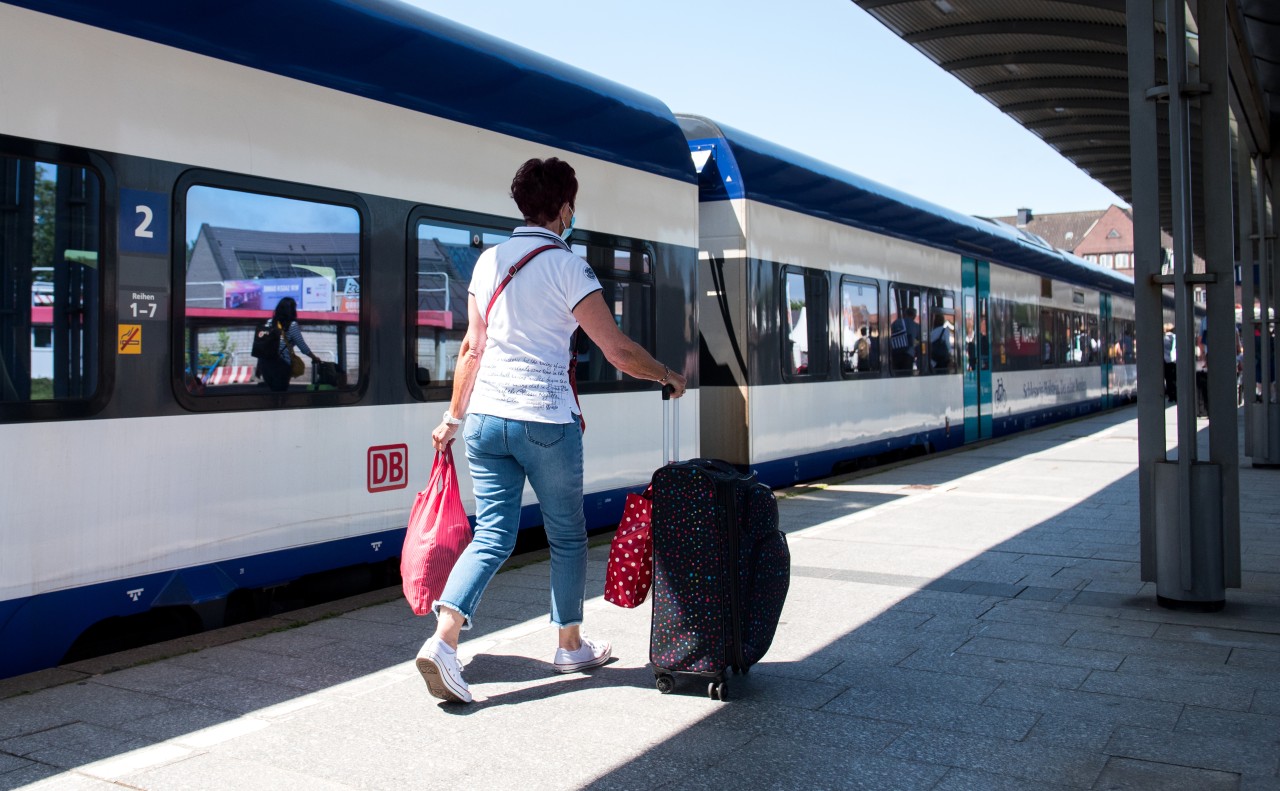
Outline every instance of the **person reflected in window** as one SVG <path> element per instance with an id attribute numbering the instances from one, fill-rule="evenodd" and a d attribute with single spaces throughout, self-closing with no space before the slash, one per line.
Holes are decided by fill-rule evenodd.
<path id="1" fill-rule="evenodd" d="M 304 354 L 311 359 L 313 366 L 320 362 L 319 358 L 314 354 L 304 339 L 297 317 L 296 301 L 289 296 L 280 300 L 275 309 L 270 325 L 280 331 L 279 353 L 277 357 L 260 359 L 258 365 L 259 376 L 269 389 L 276 392 L 286 392 L 293 377 L 293 348 L 297 347 Z"/>
<path id="2" fill-rule="evenodd" d="M 1121 357 L 1124 364 L 1132 364 L 1136 362 L 1136 347 L 1134 338 L 1132 332 L 1129 328 L 1125 328 L 1120 341 Z"/>
<path id="3" fill-rule="evenodd" d="M 936 372 L 948 372 L 951 368 L 955 347 L 954 332 L 955 328 L 949 316 L 939 311 L 935 313 L 935 319 L 936 325 L 931 331 L 929 339 L 929 352 L 932 369 Z"/>
<path id="4" fill-rule="evenodd" d="M 867 324 L 859 327 L 859 336 L 854 345 L 854 367 L 857 372 L 871 372 L 879 369 L 879 342 L 878 337 L 871 336 Z"/>
<path id="5" fill-rule="evenodd" d="M 902 311 L 902 315 L 891 324 L 890 355 L 894 370 L 900 372 L 908 372 L 914 370 L 920 348 L 920 324 L 916 321 L 917 311 L 912 307 L 905 307 Z"/>

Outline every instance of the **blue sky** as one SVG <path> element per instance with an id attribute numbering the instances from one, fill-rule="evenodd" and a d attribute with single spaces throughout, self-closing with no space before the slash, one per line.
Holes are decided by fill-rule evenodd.
<path id="1" fill-rule="evenodd" d="M 648 0 L 624 3 L 617 0 L 558 0 L 548 4 L 500 0 L 404 0 L 433 13 L 653 95 L 676 111 L 703 115 L 957 211 L 986 216 L 1013 215 L 1020 206 L 1041 213 L 1101 209 L 1122 201 L 982 98 L 921 55 L 848 0 L 792 0 L 786 4 L 761 0 Z"/>
<path id="2" fill-rule="evenodd" d="M 189 244 L 195 242 L 202 224 L 248 230 L 263 230 L 279 232 L 302 232 L 354 233 L 359 231 L 359 215 L 353 208 L 203 186 L 196 186 L 187 191 L 187 218 L 186 239 Z"/>

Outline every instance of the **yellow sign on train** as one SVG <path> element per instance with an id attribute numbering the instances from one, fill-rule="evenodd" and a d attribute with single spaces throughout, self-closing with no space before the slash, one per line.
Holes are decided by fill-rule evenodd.
<path id="1" fill-rule="evenodd" d="M 118 353 L 122 355 L 130 354 L 136 355 L 141 353 L 141 330 L 142 328 L 140 324 L 118 324 Z"/>

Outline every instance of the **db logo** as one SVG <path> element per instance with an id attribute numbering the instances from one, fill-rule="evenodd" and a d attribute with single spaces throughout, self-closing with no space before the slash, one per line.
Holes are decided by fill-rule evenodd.
<path id="1" fill-rule="evenodd" d="M 403 488 L 408 486 L 407 473 L 407 444 L 371 446 L 367 454 L 367 488 L 370 493 Z"/>

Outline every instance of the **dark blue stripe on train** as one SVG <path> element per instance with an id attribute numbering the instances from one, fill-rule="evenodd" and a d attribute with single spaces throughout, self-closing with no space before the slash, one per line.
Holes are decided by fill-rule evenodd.
<path id="1" fill-rule="evenodd" d="M 996 263 L 1125 296 L 1133 296 L 1133 281 L 1116 272 L 1055 249 L 1044 247 L 1023 237 L 1013 228 L 956 212 L 735 129 L 698 116 L 677 115 L 693 153 L 711 152 L 701 171 L 699 184 L 701 202 L 744 198 L 826 220 Z"/>
<path id="2" fill-rule="evenodd" d="M 963 422 L 948 428 L 941 428 L 864 443 L 795 456 L 756 464 L 752 468 L 761 482 L 775 488 L 790 486 L 796 483 L 830 476 L 837 465 L 869 457 L 918 448 L 922 451 L 937 452 L 958 447 L 965 443 Z M 1093 398 L 1000 417 L 993 419 L 993 437 L 1000 437 L 1096 413 L 1106 408 L 1104 399 Z"/>
<path id="3" fill-rule="evenodd" d="M 15 5 L 425 113 L 617 163 L 688 183 L 696 182 L 685 141 L 669 109 L 657 99 L 410 6 L 388 0 L 271 0 L 267 2 L 233 2 L 229 0 L 4 0 Z"/>
<path id="4" fill-rule="evenodd" d="M 0 679 L 57 665 L 80 634 L 93 625 L 112 618 L 140 615 L 161 607 L 185 607 L 218 600 L 238 589 L 258 589 L 286 584 L 310 574 L 363 564 L 383 562 L 400 554 L 406 530 L 402 528 L 213 563 L 72 588 L 19 599 L 0 601 Z M 583 499 L 587 525 L 593 529 L 618 524 L 628 489 L 589 494 Z M 537 504 L 522 508 L 520 529 L 532 528 L 544 522 Z"/>

